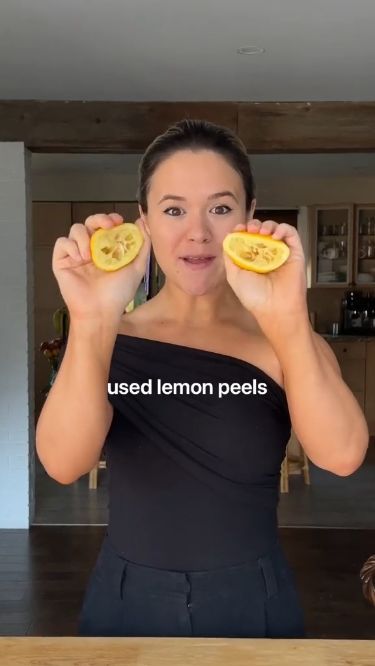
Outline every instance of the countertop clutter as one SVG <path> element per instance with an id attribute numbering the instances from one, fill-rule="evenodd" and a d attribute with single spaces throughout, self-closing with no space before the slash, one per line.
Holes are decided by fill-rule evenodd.
<path id="1" fill-rule="evenodd" d="M 72 666 L 181 666 L 196 664 L 200 666 L 271 666 L 358 666 L 375 666 L 375 645 L 373 641 L 301 639 L 294 640 L 260 639 L 174 638 L 64 638 L 14 637 L 0 639 L 1 666 Z"/>

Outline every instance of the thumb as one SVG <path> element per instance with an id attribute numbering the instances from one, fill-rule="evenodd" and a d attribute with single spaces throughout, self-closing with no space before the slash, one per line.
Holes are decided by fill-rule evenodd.
<path id="1" fill-rule="evenodd" d="M 237 266 L 227 254 L 224 250 L 223 253 L 223 257 L 225 269 L 226 270 L 227 278 L 233 278 L 239 273 L 241 269 Z"/>
<path id="2" fill-rule="evenodd" d="M 232 232 L 236 231 L 240 231 L 248 229 L 245 223 L 238 223 L 232 230 Z"/>

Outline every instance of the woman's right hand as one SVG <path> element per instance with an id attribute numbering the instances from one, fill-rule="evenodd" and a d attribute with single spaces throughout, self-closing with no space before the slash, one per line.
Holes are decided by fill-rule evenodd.
<path id="1" fill-rule="evenodd" d="M 150 239 L 140 218 L 135 223 L 139 228 L 144 238 L 144 242 L 139 253 L 135 259 L 126 266 L 116 271 L 108 272 L 97 268 L 92 261 L 90 249 L 90 238 L 95 231 L 100 228 L 111 228 L 119 225 L 124 222 L 123 218 L 118 213 L 98 214 L 90 216 L 86 219 L 84 224 L 76 223 L 71 226 L 69 237 L 58 237 L 53 250 L 52 269 L 57 281 L 64 301 L 72 318 L 79 319 L 107 319 L 108 317 L 120 319 L 127 305 L 133 300 L 140 282 L 146 271 L 148 258 L 151 248 Z"/>

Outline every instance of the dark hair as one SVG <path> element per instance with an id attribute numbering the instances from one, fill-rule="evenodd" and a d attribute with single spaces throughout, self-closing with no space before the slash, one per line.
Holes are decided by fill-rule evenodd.
<path id="1" fill-rule="evenodd" d="M 138 184 L 137 199 L 143 210 L 147 214 L 147 196 L 149 191 L 151 178 L 156 169 L 162 161 L 174 153 L 181 150 L 196 150 L 207 149 L 218 153 L 225 158 L 230 165 L 238 172 L 242 179 L 246 195 L 246 211 L 249 212 L 255 193 L 255 185 L 250 163 L 245 146 L 236 134 L 227 128 L 203 120 L 185 119 L 171 126 L 162 134 L 156 137 L 154 141 L 149 145 L 140 162 L 138 173 Z"/>

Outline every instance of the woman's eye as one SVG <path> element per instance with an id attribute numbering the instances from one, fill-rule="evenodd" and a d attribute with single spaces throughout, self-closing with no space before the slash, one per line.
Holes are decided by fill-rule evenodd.
<path id="1" fill-rule="evenodd" d="M 231 211 L 232 210 L 229 206 L 225 205 L 219 205 L 215 207 L 214 207 L 213 211 L 218 211 L 215 213 L 221 215 Z M 225 209 L 227 210 L 222 210 Z"/>
<path id="2" fill-rule="evenodd" d="M 171 216 L 179 216 L 181 212 L 182 209 L 177 207 L 170 207 L 164 210 L 165 213 Z"/>

